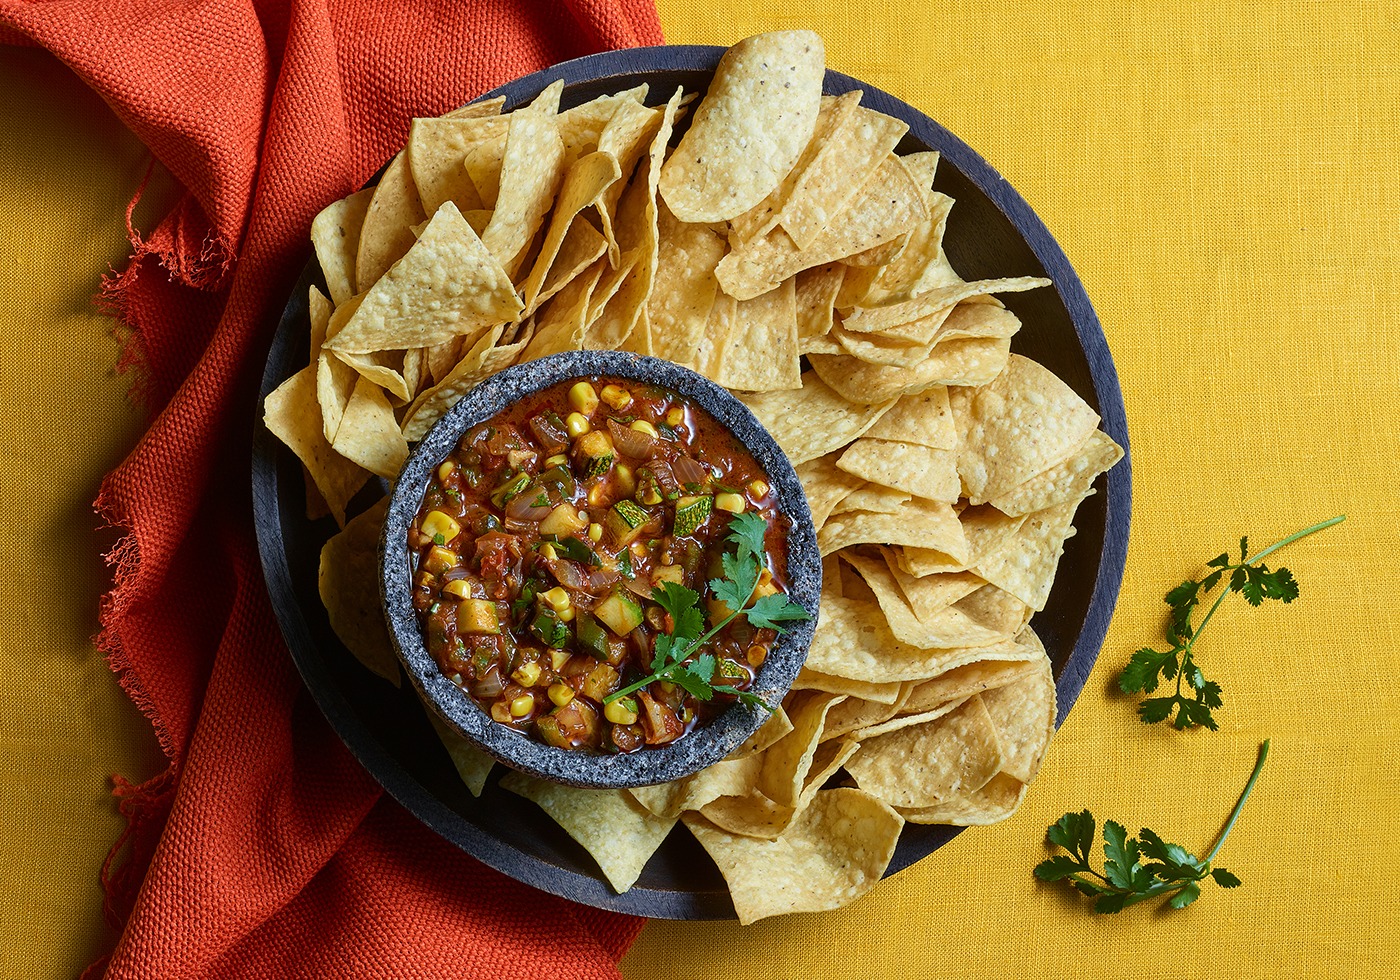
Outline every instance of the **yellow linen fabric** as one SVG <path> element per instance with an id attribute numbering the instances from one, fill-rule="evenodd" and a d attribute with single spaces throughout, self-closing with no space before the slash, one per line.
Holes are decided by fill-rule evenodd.
<path id="1" fill-rule="evenodd" d="M 907 3 L 660 0 L 662 23 L 672 43 L 725 43 L 761 30 L 810 25 L 826 37 L 829 64 L 907 100 L 961 136 L 1022 192 L 1069 254 L 1100 314 L 1122 379 L 1132 435 L 1135 494 L 1132 539 L 1122 597 L 1098 665 L 1020 813 L 998 827 L 976 828 L 842 912 L 766 921 L 745 929 L 729 923 L 650 923 L 621 967 L 625 978 L 1182 977 L 1387 977 L 1400 969 L 1400 781 L 1393 758 L 1398 719 L 1400 461 L 1400 182 L 1394 173 L 1400 117 L 1400 16 L 1394 3 Z M 109 322 L 88 305 L 102 272 L 126 255 L 121 212 L 144 172 L 145 154 L 95 97 L 46 55 L 6 48 L 0 71 L 0 404 L 6 451 L 0 454 L 0 706 L 0 976 L 69 978 L 109 945 L 96 874 L 121 825 L 104 782 L 111 771 L 142 779 L 158 765 L 153 739 L 88 643 L 103 577 L 89 504 L 100 477 L 138 436 L 142 418 L 126 404 Z M 1226 692 L 1219 733 L 1142 727 L 1112 681 L 1133 648 L 1160 640 L 1164 591 L 1247 532 L 1256 546 L 1338 512 L 1349 520 L 1279 554 L 1303 586 L 1297 603 L 1255 610 L 1230 599 L 1201 643 L 1200 663 Z M 1203 851 L 1214 841 L 1265 737 L 1273 737 L 1271 761 L 1219 860 L 1244 880 L 1234 892 L 1207 885 L 1198 905 L 1177 914 L 1140 906 L 1110 919 L 1030 877 L 1049 821 L 1080 807 Z"/>

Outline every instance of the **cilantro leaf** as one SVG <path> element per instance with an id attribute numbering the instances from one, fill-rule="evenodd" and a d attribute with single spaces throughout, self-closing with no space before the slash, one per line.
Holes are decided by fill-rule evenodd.
<path id="1" fill-rule="evenodd" d="M 727 539 L 739 544 L 739 555 L 741 559 L 751 556 L 763 556 L 766 550 L 764 541 L 767 528 L 767 521 L 753 510 L 731 515 L 728 527 Z"/>
<path id="2" fill-rule="evenodd" d="M 688 643 L 699 637 L 704 628 L 703 615 L 699 607 L 699 596 L 695 591 L 672 581 L 666 581 L 659 587 L 653 587 L 652 598 L 672 617 L 673 627 L 671 635 L 677 643 Z"/>
<path id="3" fill-rule="evenodd" d="M 1164 651 L 1145 646 L 1134 652 L 1119 675 L 1119 689 L 1125 693 L 1153 693 L 1163 681 L 1175 681 L 1175 691 L 1168 696 L 1144 699 L 1138 706 L 1138 716 L 1146 724 L 1168 721 L 1177 729 L 1197 727 L 1219 730 L 1213 712 L 1224 705 L 1220 684 L 1208 680 L 1194 661 L 1195 646 L 1210 621 L 1228 594 L 1239 593 L 1253 607 L 1271 599 L 1290 604 L 1299 594 L 1298 584 L 1286 567 L 1270 570 L 1263 560 L 1275 551 L 1299 539 L 1345 520 L 1344 514 L 1300 530 L 1250 557 L 1247 536 L 1240 539 L 1240 562 L 1233 563 L 1227 551 L 1206 562 L 1207 567 L 1214 569 L 1199 580 L 1188 579 L 1170 590 L 1164 598 L 1170 610 L 1164 631 L 1170 648 Z M 1193 617 L 1203 598 L 1213 592 L 1228 572 L 1227 587 L 1219 593 L 1199 623 L 1193 625 Z"/>
<path id="4" fill-rule="evenodd" d="M 745 611 L 749 623 L 756 628 L 771 628 L 780 633 L 787 632 L 783 623 L 811 619 L 807 610 L 784 593 L 773 593 L 759 598 Z"/>
<path id="5" fill-rule="evenodd" d="M 1047 882 L 1064 882 L 1080 893 L 1094 899 L 1094 912 L 1111 915 L 1139 902 L 1165 896 L 1171 909 L 1183 909 L 1201 897 L 1200 883 L 1208 878 L 1224 889 L 1237 887 L 1242 883 L 1233 873 L 1210 865 L 1230 833 L 1261 772 L 1270 748 L 1267 740 L 1260 747 L 1255 767 L 1211 852 L 1202 860 L 1178 844 L 1168 843 L 1152 830 L 1144 828 L 1137 838 L 1129 837 L 1123 824 L 1110 820 L 1103 823 L 1103 872 L 1096 871 L 1090 858 L 1096 822 L 1088 810 L 1067 813 L 1047 829 L 1046 842 L 1069 853 L 1052 856 L 1033 867 L 1034 877 Z M 1142 864 L 1144 855 L 1153 863 Z"/>

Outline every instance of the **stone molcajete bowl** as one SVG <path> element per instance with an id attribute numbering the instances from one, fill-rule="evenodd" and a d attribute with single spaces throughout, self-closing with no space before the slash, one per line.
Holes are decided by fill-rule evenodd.
<path id="1" fill-rule="evenodd" d="M 675 780 L 724 759 L 770 716 L 762 708 L 735 703 L 706 725 L 665 746 L 624 754 L 564 750 L 541 743 L 491 719 L 468 694 L 443 675 L 427 651 L 411 601 L 412 568 L 406 538 L 432 473 L 470 428 L 489 419 L 527 395 L 574 377 L 609 375 L 658 384 L 689 397 L 732 432 L 766 472 L 780 510 L 790 522 L 787 563 L 789 595 L 813 617 L 795 624 L 776 642 L 757 674 L 752 690 L 770 704 L 778 705 L 797 675 L 814 633 L 821 587 L 821 561 L 808 505 L 795 471 L 774 440 L 741 402 L 717 385 L 690 370 L 660 359 L 613 351 L 570 351 L 509 368 L 472 389 L 433 427 L 408 458 L 393 491 L 380 544 L 381 590 L 391 639 L 407 673 L 427 704 L 452 728 L 504 764 L 534 776 L 569 785 L 598 788 L 634 787 Z"/>

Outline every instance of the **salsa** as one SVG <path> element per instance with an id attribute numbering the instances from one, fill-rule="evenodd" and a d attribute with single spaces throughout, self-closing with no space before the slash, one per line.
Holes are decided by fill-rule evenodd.
<path id="1" fill-rule="evenodd" d="M 672 743 L 731 704 L 737 694 L 716 692 L 706 701 L 669 682 L 657 679 L 622 697 L 608 697 L 650 676 L 657 637 L 674 631 L 671 615 L 652 596 L 669 581 L 699 593 L 707 627 L 723 622 L 732 612 L 708 584 L 722 574 L 725 530 L 733 514 L 755 513 L 767 523 L 755 599 L 785 591 L 787 519 L 780 514 L 765 472 L 729 431 L 693 401 L 668 388 L 621 378 L 592 376 L 558 383 L 525 398 L 468 431 L 433 473 L 406 540 L 413 557 L 413 601 L 429 653 L 445 676 L 471 696 L 496 721 L 559 748 L 623 753 Z M 691 654 L 713 656 L 715 685 L 746 693 L 777 636 L 776 629 L 754 627 L 739 614 Z"/>

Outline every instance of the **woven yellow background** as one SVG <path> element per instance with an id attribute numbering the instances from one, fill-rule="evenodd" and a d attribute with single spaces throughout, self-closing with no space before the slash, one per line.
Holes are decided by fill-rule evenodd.
<path id="1" fill-rule="evenodd" d="M 675 43 L 725 43 L 764 29 L 811 25 L 827 38 L 829 64 L 908 100 L 962 137 L 1024 194 L 1074 262 L 1103 321 L 1124 386 L 1134 454 L 1134 527 L 1122 597 L 1100 661 L 1021 812 L 999 827 L 974 829 L 843 912 L 737 925 L 652 922 L 621 966 L 628 980 L 722 976 L 762 978 L 1389 976 L 1400 970 L 1400 787 L 1394 748 L 1400 729 L 1400 576 L 1397 572 L 1400 400 L 1400 9 L 1393 3 L 908 3 L 660 0 L 666 36 Z M 142 175 L 143 151 L 96 99 L 43 55 L 6 49 L 0 61 L 0 371 L 0 589 L 0 765 L 0 976 L 70 977 L 108 944 L 95 869 L 120 828 L 103 783 L 112 770 L 143 778 L 157 765 L 150 737 L 88 644 L 101 577 L 88 505 L 100 477 L 141 428 L 110 368 L 118 349 L 86 302 L 104 269 L 124 256 L 120 210 Z M 1132 649 L 1160 638 L 1163 591 L 1246 532 L 1257 545 L 1339 512 L 1349 520 L 1280 554 L 1303 586 L 1298 603 L 1253 610 L 1232 599 L 1202 642 L 1200 662 L 1225 688 L 1221 731 L 1184 734 L 1141 726 L 1110 683 Z M 1219 860 L 1245 882 L 1231 893 L 1208 886 L 1198 905 L 1178 914 L 1140 907 L 1110 919 L 1031 879 L 1047 822 L 1081 807 L 1203 850 L 1214 840 L 1265 736 L 1274 739 L 1269 766 Z"/>

